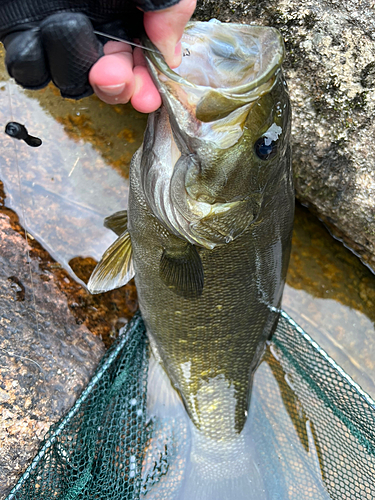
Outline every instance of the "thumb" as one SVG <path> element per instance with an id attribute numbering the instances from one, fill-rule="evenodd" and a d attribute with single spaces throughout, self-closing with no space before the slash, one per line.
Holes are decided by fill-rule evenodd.
<path id="1" fill-rule="evenodd" d="M 181 62 L 181 45 L 180 41 L 185 27 L 196 7 L 196 0 L 181 0 L 179 3 L 169 8 L 162 10 L 144 13 L 144 24 L 145 30 L 149 38 L 162 53 L 168 65 L 172 68 L 178 67 Z"/>

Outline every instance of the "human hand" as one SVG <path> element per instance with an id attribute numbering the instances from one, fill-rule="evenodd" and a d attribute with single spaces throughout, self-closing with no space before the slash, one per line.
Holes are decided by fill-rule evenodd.
<path id="1" fill-rule="evenodd" d="M 104 47 L 104 56 L 93 65 L 89 75 L 89 80 L 96 94 L 104 101 L 111 104 L 125 103 L 131 101 L 134 108 L 141 112 L 148 113 L 156 110 L 161 104 L 161 98 L 148 72 L 142 50 L 138 48 L 133 49 L 129 44 L 110 41 Z M 146 33 L 155 46 L 162 52 L 168 65 L 172 68 L 178 67 L 181 62 L 181 38 L 185 27 L 194 11 L 196 4 L 196 0 L 180 0 L 180 2 L 167 9 L 162 10 L 145 12 L 143 20 Z"/>
<path id="2" fill-rule="evenodd" d="M 178 3 L 177 0 L 66 0 L 3 0 L 0 4 L 0 38 L 6 49 L 6 63 L 9 74 L 24 88 L 35 89 L 44 87 L 51 79 L 60 90 L 63 96 L 77 99 L 91 94 L 92 90 L 88 80 L 88 73 L 93 64 L 95 70 L 90 77 L 100 96 L 108 102 L 126 102 L 130 99 L 140 111 L 149 112 L 160 106 L 160 98 L 146 71 L 142 50 L 135 50 L 134 57 L 130 46 L 111 42 L 105 45 L 102 69 L 105 73 L 98 72 L 95 63 L 103 54 L 103 47 L 94 34 L 93 29 L 102 30 L 103 24 L 107 26 L 121 22 L 123 28 L 121 37 L 131 40 L 143 33 L 143 15 L 145 27 L 154 43 L 162 50 L 170 64 L 179 64 L 178 57 L 171 55 L 171 47 L 176 44 L 176 37 L 183 29 L 195 6 L 196 0 L 182 0 L 175 11 L 171 7 L 162 11 L 142 13 L 135 5 L 147 9 Z M 124 89 L 116 97 L 114 88 L 120 83 L 125 84 Z M 111 89 L 99 89 L 101 84 Z"/>

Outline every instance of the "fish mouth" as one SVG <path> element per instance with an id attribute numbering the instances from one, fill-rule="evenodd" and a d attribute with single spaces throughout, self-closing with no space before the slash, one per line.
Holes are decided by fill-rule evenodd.
<path id="1" fill-rule="evenodd" d="M 163 107 L 149 118 L 148 134 L 145 138 L 141 168 L 142 184 L 148 205 L 155 216 L 169 231 L 192 244 L 209 249 L 231 242 L 256 221 L 261 203 L 259 192 L 249 193 L 244 191 L 241 195 L 217 196 L 218 191 L 227 181 L 225 175 L 219 173 L 226 169 L 222 159 L 229 149 L 236 146 L 244 135 L 249 112 L 261 96 L 270 92 L 274 85 L 281 84 L 279 74 L 284 55 L 284 45 L 280 33 L 274 28 L 236 24 L 227 24 L 215 20 L 208 22 L 192 22 L 188 24 L 182 38 L 182 45 L 185 55 L 180 66 L 173 70 L 169 68 L 161 54 L 151 52 L 145 53 L 151 75 L 162 97 Z M 237 166 L 237 149 L 226 156 Z M 153 47 L 150 41 L 144 41 L 145 45 Z M 249 144 L 244 141 L 243 147 L 250 148 Z M 207 180 L 202 181 L 204 169 Z M 221 174 L 220 182 L 215 183 Z"/>
<path id="2" fill-rule="evenodd" d="M 203 122 L 209 122 L 222 119 L 238 108 L 252 102 L 271 89 L 284 58 L 284 44 L 280 32 L 273 28 L 253 25 L 231 24 L 221 23 L 215 19 L 208 22 L 189 22 L 181 39 L 183 55 L 181 66 L 173 70 L 167 65 L 161 54 L 150 52 L 146 54 L 152 76 L 162 95 L 169 93 L 194 112 L 197 119 Z M 145 46 L 153 47 L 150 41 L 145 40 Z"/>

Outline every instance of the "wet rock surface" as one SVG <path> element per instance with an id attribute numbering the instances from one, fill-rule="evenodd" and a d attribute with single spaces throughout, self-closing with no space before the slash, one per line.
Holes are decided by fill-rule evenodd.
<path id="1" fill-rule="evenodd" d="M 258 24 L 273 26 L 279 29 L 283 35 L 286 47 L 286 60 L 284 66 L 293 105 L 293 161 L 297 198 L 310 207 L 330 228 L 335 235 L 341 239 L 375 270 L 375 30 L 375 3 L 370 0 L 348 0 L 344 2 L 337 0 L 245 0 L 198 0 L 196 15 L 197 19 L 206 20 L 215 17 L 222 21 Z"/>
<path id="2" fill-rule="evenodd" d="M 68 305 L 68 301 L 57 285 L 52 273 L 43 267 L 43 260 L 36 247 L 30 246 L 20 234 L 11 227 L 11 219 L 4 213 L 0 212 L 0 444 L 0 499 L 6 495 L 33 458 L 45 433 L 72 405 L 87 384 L 104 351 L 104 346 L 100 338 L 93 335 L 84 324 L 78 324 Z M 30 264 L 26 257 L 30 253 Z"/>
<path id="3" fill-rule="evenodd" d="M 25 240 L 25 232 L 15 212 L 7 207 L 3 185 L 0 180 L 0 499 L 4 498 L 34 457 L 40 443 L 51 424 L 57 421 L 68 411 L 89 381 L 107 346 L 111 345 L 119 330 L 134 314 L 138 307 L 136 289 L 133 281 L 121 288 L 104 294 L 92 295 L 69 275 L 29 233 Z M 83 282 L 87 282 L 96 264 L 95 259 L 78 257 L 70 263 L 76 274 Z"/>

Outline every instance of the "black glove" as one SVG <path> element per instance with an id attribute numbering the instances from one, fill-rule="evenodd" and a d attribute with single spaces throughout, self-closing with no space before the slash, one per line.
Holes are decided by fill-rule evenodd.
<path id="1" fill-rule="evenodd" d="M 51 79 L 60 90 L 62 96 L 77 99 L 90 95 L 93 91 L 88 81 L 88 73 L 93 64 L 103 55 L 102 44 L 94 34 L 93 28 L 128 40 L 143 35 L 143 14 L 136 6 L 146 11 L 162 9 L 177 3 L 179 0 L 30 0 L 0 0 L 0 38 L 6 49 L 5 61 L 9 74 L 22 86 L 29 89 L 38 89 L 47 85 Z"/>

